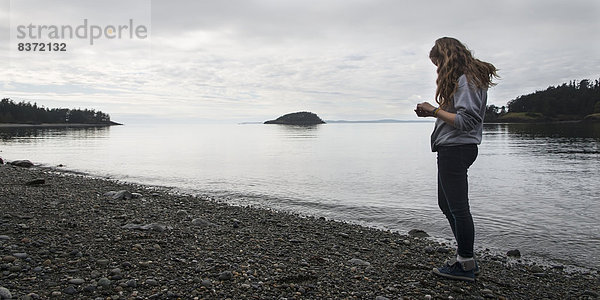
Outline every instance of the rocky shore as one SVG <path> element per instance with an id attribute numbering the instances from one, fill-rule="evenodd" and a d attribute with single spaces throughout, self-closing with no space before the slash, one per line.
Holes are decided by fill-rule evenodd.
<path id="1" fill-rule="evenodd" d="M 484 252 L 478 254 L 482 273 L 474 283 L 450 281 L 436 277 L 431 271 L 453 255 L 453 247 L 413 235 L 405 235 L 319 218 L 306 217 L 250 207 L 230 206 L 208 196 L 198 197 L 176 194 L 164 188 L 141 186 L 71 174 L 48 169 L 0 165 L 0 299 L 200 299 L 512 299 L 596 299 L 600 293 L 600 283 L 598 271 L 567 272 L 560 266 L 549 267 L 527 264 L 516 259 Z"/>

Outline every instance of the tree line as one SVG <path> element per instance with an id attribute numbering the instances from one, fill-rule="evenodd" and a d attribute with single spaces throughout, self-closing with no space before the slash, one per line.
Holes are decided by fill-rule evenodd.
<path id="1" fill-rule="evenodd" d="M 570 116 L 582 119 L 586 116 L 591 114 L 600 113 L 600 80 L 595 80 L 592 82 L 588 79 L 584 79 L 578 82 L 574 80 L 559 86 L 551 86 L 544 90 L 521 96 L 509 101 L 506 106 L 498 107 L 494 105 L 488 105 L 486 112 L 486 121 L 494 121 L 500 117 L 508 113 L 521 113 L 540 114 L 546 118 L 553 119 L 559 118 L 562 116 Z"/>
<path id="2" fill-rule="evenodd" d="M 32 104 L 29 102 L 22 101 L 16 104 L 12 99 L 5 98 L 0 101 L 0 123 L 21 123 L 25 124 L 58 123 L 65 123 L 98 124 L 111 123 L 109 114 L 98 111 L 86 109 L 75 109 L 55 108 L 51 109 L 37 106 L 37 103 Z"/>

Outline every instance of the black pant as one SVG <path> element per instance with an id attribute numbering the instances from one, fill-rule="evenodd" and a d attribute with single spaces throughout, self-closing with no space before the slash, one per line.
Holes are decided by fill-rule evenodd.
<path id="1" fill-rule="evenodd" d="M 463 257 L 468 258 L 473 257 L 474 231 L 474 225 L 470 210 L 468 198 L 468 189 L 467 170 L 476 159 L 478 152 L 478 147 L 474 144 L 454 146 L 443 146 L 438 148 L 437 153 L 438 177 L 438 204 L 440 208 L 445 215 L 449 222 L 458 245 L 458 254 Z"/>

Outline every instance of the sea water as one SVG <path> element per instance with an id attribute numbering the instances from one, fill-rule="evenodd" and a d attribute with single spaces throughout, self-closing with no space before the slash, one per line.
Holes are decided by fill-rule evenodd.
<path id="1" fill-rule="evenodd" d="M 49 166 L 64 165 L 64 169 L 133 182 L 171 187 L 188 193 L 213 195 L 233 204 L 258 206 L 308 215 L 319 216 L 402 232 L 415 228 L 423 229 L 436 238 L 450 239 L 452 235 L 446 220 L 437 206 L 436 155 L 430 151 L 429 136 L 434 123 L 332 124 L 309 127 L 253 124 L 153 124 L 126 125 L 107 128 L 51 129 L 21 128 L 0 128 L 0 157 L 10 160 L 26 159 Z M 543 258 L 552 263 L 600 267 L 600 124 L 498 124 L 486 125 L 478 158 L 469 171 L 470 202 L 476 228 L 477 249 L 488 248 L 504 251 L 517 248 L 526 256 Z"/>

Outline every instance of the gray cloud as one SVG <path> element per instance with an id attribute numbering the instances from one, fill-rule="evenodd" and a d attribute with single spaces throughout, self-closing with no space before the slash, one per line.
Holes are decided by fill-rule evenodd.
<path id="1" fill-rule="evenodd" d="M 92 47 L 77 47 L 68 55 L 50 60 L 37 57 L 15 58 L 3 50 L 0 58 L 10 58 L 10 67 L 0 71 L 4 77 L 3 96 L 38 99 L 82 106 L 88 101 L 100 109 L 119 114 L 133 111 L 149 115 L 179 115 L 210 119 L 227 118 L 234 119 L 259 120 L 293 110 L 313 110 L 331 119 L 374 118 L 412 118 L 412 107 L 418 102 L 432 99 L 435 87 L 435 70 L 426 56 L 434 41 L 441 36 L 454 36 L 466 43 L 478 58 L 495 63 L 503 79 L 490 92 L 490 103 L 501 105 L 517 96 L 573 79 L 600 77 L 597 68 L 600 63 L 600 3 L 591 0 L 481 1 L 469 0 L 451 1 L 369 1 L 365 0 L 293 1 L 258 0 L 234 1 L 156 1 L 132 1 L 128 4 L 105 2 L 39 1 L 33 4 L 30 18 L 77 23 L 83 18 L 106 23 L 121 22 L 146 11 L 151 12 L 151 38 L 146 41 L 119 44 L 103 41 Z M 0 30 L 6 31 L 6 17 L 19 18 L 19 11 L 0 15 Z"/>

